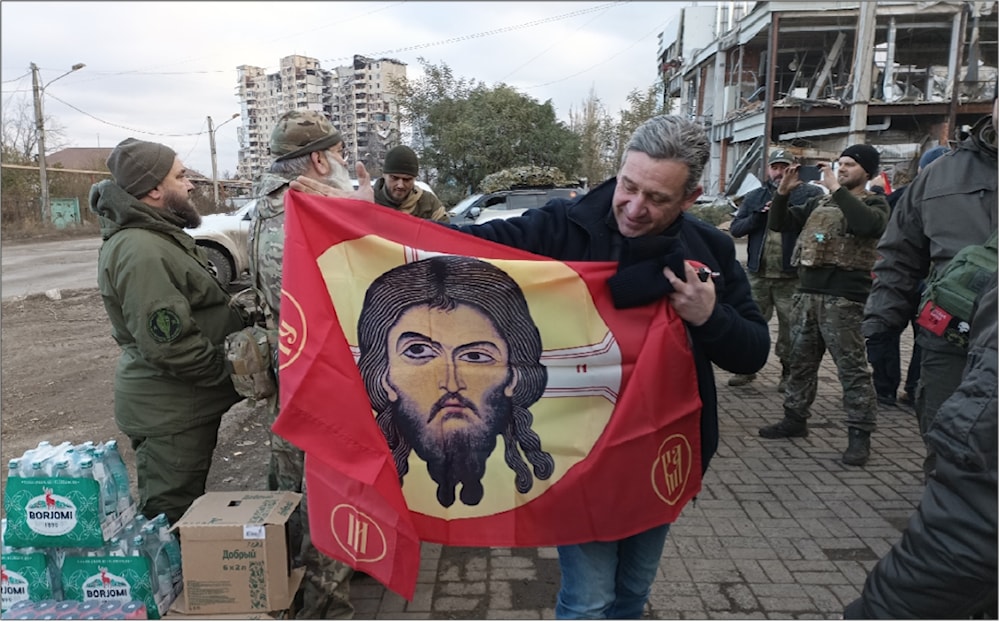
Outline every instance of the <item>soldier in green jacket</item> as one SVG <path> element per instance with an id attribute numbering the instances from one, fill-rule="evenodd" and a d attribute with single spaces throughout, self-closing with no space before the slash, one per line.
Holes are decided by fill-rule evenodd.
<path id="1" fill-rule="evenodd" d="M 225 336 L 244 327 L 244 316 L 229 305 L 230 296 L 209 271 L 205 254 L 182 228 L 199 226 L 201 218 L 188 196 L 193 187 L 183 163 L 168 146 L 129 138 L 117 145 L 106 162 L 114 179 L 95 183 L 90 192 L 90 208 L 99 215 L 103 242 L 98 259 L 98 284 L 115 340 L 122 350 L 115 374 L 114 408 L 117 427 L 130 438 L 136 457 L 140 513 L 151 517 L 163 512 L 173 524 L 204 491 L 222 415 L 241 398 L 234 390 L 223 350 Z"/>
<path id="2" fill-rule="evenodd" d="M 877 415 L 876 396 L 868 367 L 865 344 L 861 332 L 862 313 L 872 283 L 871 271 L 875 261 L 875 247 L 886 226 L 890 209 L 885 197 L 865 190 L 866 182 L 879 173 L 879 153 L 874 147 L 864 144 L 851 145 L 841 153 L 836 174 L 828 163 L 819 163 L 822 174 L 821 182 L 829 191 L 828 195 L 810 198 L 803 206 L 789 207 L 790 192 L 800 184 L 797 164 L 788 168 L 774 196 L 768 219 L 769 230 L 797 232 L 798 236 L 792 257 L 792 264 L 798 267 L 799 285 L 793 300 L 789 375 L 785 392 L 783 420 L 758 430 L 763 438 L 805 437 L 808 433 L 806 421 L 817 391 L 818 371 L 825 350 L 829 351 L 837 367 L 842 387 L 849 444 L 841 459 L 843 463 L 856 466 L 866 465 L 870 453 L 870 434 L 875 429 Z"/>

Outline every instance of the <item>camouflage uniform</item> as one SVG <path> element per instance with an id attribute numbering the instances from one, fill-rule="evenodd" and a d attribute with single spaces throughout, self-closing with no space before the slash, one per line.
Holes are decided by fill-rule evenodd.
<path id="1" fill-rule="evenodd" d="M 296 619 L 348 619 L 353 617 L 354 609 L 350 601 L 350 581 L 353 571 L 351 567 L 322 554 L 312 545 L 309 529 L 307 498 L 304 476 L 304 452 L 272 432 L 268 479 L 268 489 L 296 491 L 303 494 L 301 505 L 289 525 L 291 551 L 297 551 L 295 563 L 306 567 L 306 574 L 296 602 Z M 284 230 L 284 198 L 290 179 L 266 172 L 255 182 L 253 195 L 258 198 L 255 217 L 249 232 L 249 254 L 251 283 L 259 291 L 268 329 L 279 332 Z M 273 424 L 279 412 L 280 397 L 276 394 L 267 399 L 266 407 L 269 427 Z M 304 113 L 288 113 L 281 119 L 293 119 Z M 277 352 L 273 361 L 277 377 Z M 272 136 L 272 155 L 277 151 Z"/>
<path id="2" fill-rule="evenodd" d="M 789 208 L 787 195 L 775 195 L 768 223 L 770 230 L 800 232 L 793 254 L 793 262 L 799 268 L 799 287 L 793 300 L 790 363 L 784 403 L 784 420 L 761 429 L 759 434 L 767 439 L 807 435 L 806 421 L 810 415 L 809 409 L 816 397 L 819 367 L 825 350 L 829 351 L 838 369 L 849 435 L 849 446 L 842 459 L 847 464 L 862 465 L 868 460 L 868 437 L 875 428 L 877 413 L 876 398 L 867 361 L 865 343 L 860 331 L 865 301 L 871 286 L 871 267 L 874 263 L 874 248 L 888 220 L 889 207 L 884 197 L 866 191 L 859 198 L 843 187 L 831 194 L 812 198 L 803 206 Z"/>

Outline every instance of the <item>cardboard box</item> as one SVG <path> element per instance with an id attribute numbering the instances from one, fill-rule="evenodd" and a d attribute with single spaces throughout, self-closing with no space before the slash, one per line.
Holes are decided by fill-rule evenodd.
<path id="1" fill-rule="evenodd" d="M 289 588 L 291 599 L 285 609 L 264 612 L 246 613 L 218 613 L 210 615 L 212 620 L 278 620 L 293 619 L 292 602 L 305 573 L 305 567 L 300 567 L 292 570 L 292 582 Z M 205 620 L 206 614 L 200 614 L 184 613 L 184 592 L 177 597 L 164 619 L 171 620 Z"/>
<path id="2" fill-rule="evenodd" d="M 266 612 L 287 609 L 299 584 L 291 567 L 287 522 L 300 503 L 301 494 L 286 491 L 268 492 L 233 492 L 210 492 L 197 499 L 173 528 L 178 530 L 182 549 L 183 594 L 176 601 L 175 611 L 184 614 L 209 614 Z"/>

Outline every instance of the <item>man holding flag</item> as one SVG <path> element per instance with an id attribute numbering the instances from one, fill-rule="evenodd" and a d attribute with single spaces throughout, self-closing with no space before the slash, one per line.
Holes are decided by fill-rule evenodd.
<path id="1" fill-rule="evenodd" d="M 754 374 L 765 364 L 770 345 L 768 328 L 754 300 L 731 238 L 711 225 L 683 214 L 703 192 L 699 181 L 710 152 L 704 129 L 680 116 L 653 117 L 638 128 L 628 142 L 618 174 L 582 197 L 556 200 L 516 218 L 454 228 L 478 238 L 566 263 L 583 274 L 589 262 L 617 262 L 606 272 L 612 276 L 587 284 L 600 311 L 600 298 L 609 297 L 615 308 L 602 317 L 610 324 L 654 308 L 637 363 L 621 366 L 623 376 L 614 417 L 595 447 L 612 453 L 619 447 L 606 442 L 622 419 L 645 423 L 691 399 L 695 432 L 700 441 L 690 452 L 703 474 L 718 445 L 717 399 L 712 364 L 734 374 Z M 678 499 L 662 499 L 673 507 L 649 510 L 650 503 L 640 502 L 636 510 L 660 512 L 624 534 L 622 524 L 634 520 L 628 501 L 633 489 L 615 489 L 614 482 L 650 477 L 641 452 L 625 451 L 616 463 L 614 477 L 598 486 L 608 499 L 596 502 L 579 483 L 567 495 L 597 513 L 601 502 L 615 508 L 614 517 L 598 533 L 561 542 L 558 548 L 562 580 L 556 607 L 557 618 L 641 618 L 671 521 L 679 514 Z M 344 193 L 302 176 L 290 184 L 293 189 L 326 196 L 344 197 Z M 297 408 L 283 409 L 276 428 L 298 432 L 305 443 L 310 429 L 304 423 L 295 431 L 295 418 L 306 419 Z M 399 221 L 401 225 L 420 233 L 419 242 L 429 243 L 449 232 L 428 231 L 429 225 Z M 669 482 L 681 481 L 676 461 L 663 460 L 662 476 Z M 372 228 L 394 224 L 400 217 L 368 212 Z M 564 533 L 581 523 L 600 522 L 592 516 L 560 526 Z M 607 477 L 606 469 L 580 469 L 591 478 Z M 495 244 L 479 242 L 482 254 L 497 253 Z M 471 247 L 462 236 L 454 237 L 453 248 Z M 563 437 L 584 433 L 584 429 L 562 428 Z M 524 504 L 545 507 L 546 494 Z M 625 446 L 641 433 L 616 441 Z M 555 483 L 549 493 L 567 493 Z M 308 359 L 312 351 L 304 346 L 301 359 Z M 670 327 L 662 330 L 658 321 L 665 317 Z M 419 528 L 431 523 L 418 515 Z M 516 541 L 514 545 L 528 546 L 529 538 Z M 689 488 L 683 502 L 698 492 Z M 290 192 L 290 200 L 307 202 Z M 536 413 L 535 422 L 540 426 L 544 418 Z M 555 384 L 551 367 L 549 389 Z M 327 280 L 329 292 L 337 291 Z M 330 522 L 336 522 L 335 507 Z"/>

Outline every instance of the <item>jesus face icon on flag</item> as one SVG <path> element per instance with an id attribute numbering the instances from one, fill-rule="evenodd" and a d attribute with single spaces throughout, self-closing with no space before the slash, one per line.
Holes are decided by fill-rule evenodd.
<path id="1" fill-rule="evenodd" d="M 496 447 L 498 434 L 504 436 L 504 461 L 515 474 L 515 487 L 520 494 L 530 491 L 536 478 L 546 480 L 553 474 L 554 462 L 532 427 L 533 417 L 529 409 L 545 392 L 548 374 L 541 360 L 543 343 L 520 287 L 507 273 L 490 263 L 474 258 L 444 255 L 399 265 L 376 278 L 367 291 L 358 322 L 359 367 L 379 426 L 389 445 L 401 482 L 409 471 L 408 457 L 413 450 L 427 465 L 428 473 L 437 485 L 436 499 L 444 508 L 453 505 L 460 485 L 459 498 L 467 507 L 477 505 L 485 495 L 482 482 L 488 459 Z"/>

